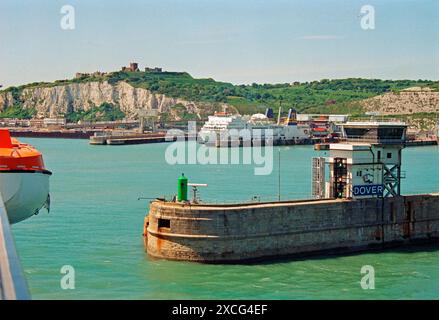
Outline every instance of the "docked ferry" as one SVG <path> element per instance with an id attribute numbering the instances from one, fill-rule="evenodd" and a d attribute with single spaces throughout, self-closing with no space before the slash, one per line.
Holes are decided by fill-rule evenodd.
<path id="1" fill-rule="evenodd" d="M 213 116 L 208 116 L 208 121 L 205 122 L 198 134 L 199 139 L 197 140 L 201 143 L 210 143 L 214 139 L 218 137 L 225 136 L 229 134 L 231 130 L 235 130 L 240 131 L 244 129 L 252 129 L 248 122 L 249 118 L 245 116 L 237 115 L 232 114 L 227 112 L 215 112 Z"/>
<path id="2" fill-rule="evenodd" d="M 272 109 L 268 108 L 264 114 L 259 113 L 249 116 L 234 115 L 224 112 L 220 112 L 208 117 L 208 121 L 204 124 L 199 133 L 199 142 L 208 144 L 215 140 L 233 137 L 238 131 L 240 135 L 247 128 L 247 135 L 240 136 L 240 139 L 261 140 L 272 139 L 274 144 L 300 144 L 308 142 L 311 137 L 311 131 L 309 125 L 305 124 L 299 124 L 296 120 L 296 113 L 294 109 L 290 109 L 287 118 L 281 118 L 279 113 L 277 122 L 274 121 Z"/>
<path id="3" fill-rule="evenodd" d="M 22 143 L 15 139 L 11 138 L 8 130 L 0 129 L 0 199 L 4 204 L 11 224 L 19 222 L 28 218 L 37 213 L 45 206 L 48 210 L 50 205 L 49 186 L 49 178 L 52 173 L 45 168 L 42 154 L 31 145 Z"/>

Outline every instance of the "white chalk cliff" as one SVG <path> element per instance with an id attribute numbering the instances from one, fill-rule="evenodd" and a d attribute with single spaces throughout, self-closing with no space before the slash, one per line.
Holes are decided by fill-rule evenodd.
<path id="1" fill-rule="evenodd" d="M 435 91 L 429 88 L 412 87 L 402 90 L 398 93 L 388 93 L 367 99 L 362 101 L 362 105 L 366 111 L 373 111 L 388 115 L 395 114 L 409 114 L 425 112 L 426 113 L 430 113 L 439 112 L 439 91 Z"/>
<path id="2" fill-rule="evenodd" d="M 209 114 L 219 107 L 212 104 L 189 101 L 183 99 L 170 97 L 163 94 L 154 93 L 146 89 L 134 87 L 126 82 L 119 82 L 112 85 L 106 81 L 99 82 L 94 82 L 72 83 L 52 86 L 39 86 L 24 88 L 20 94 L 19 99 L 24 108 L 35 108 L 40 116 L 49 117 L 53 117 L 69 113 L 73 111 L 88 110 L 94 106 L 98 106 L 105 102 L 114 104 L 120 106 L 120 109 L 130 118 L 136 117 L 139 110 L 157 110 L 160 112 L 171 112 L 171 107 L 177 104 L 183 105 L 189 113 L 200 114 Z M 0 92 L 0 111 L 18 102 L 14 100 L 12 92 Z"/>

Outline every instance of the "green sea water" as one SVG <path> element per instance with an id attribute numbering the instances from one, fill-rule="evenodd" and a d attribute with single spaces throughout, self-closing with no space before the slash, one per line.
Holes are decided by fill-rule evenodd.
<path id="1" fill-rule="evenodd" d="M 87 140 L 21 139 L 32 144 L 44 153 L 46 165 L 53 173 L 51 180 L 51 210 L 13 226 L 14 235 L 33 299 L 422 299 L 435 299 L 439 297 L 439 247 L 419 247 L 414 249 L 369 253 L 338 257 L 323 257 L 294 261 L 281 261 L 249 265 L 208 265 L 150 259 L 145 252 L 142 235 L 143 219 L 148 210 L 148 200 L 138 200 L 138 197 L 170 196 L 176 193 L 177 178 L 183 171 L 192 182 L 209 183 L 208 187 L 201 190 L 201 198 L 206 201 L 249 201 L 254 195 L 264 200 L 274 200 L 278 194 L 278 150 L 274 152 L 275 167 L 271 175 L 255 177 L 253 166 L 246 165 L 168 165 L 163 157 L 168 144 L 159 144 L 128 146 L 89 146 Z M 439 192 L 439 148 L 435 147 L 406 148 L 403 152 L 404 169 L 407 177 L 403 182 L 403 194 Z M 281 187 L 282 199 L 310 198 L 311 170 L 310 158 L 318 154 L 309 146 L 280 147 Z M 75 290 L 63 290 L 60 285 L 61 276 L 60 270 L 65 264 L 75 268 Z M 375 290 L 363 290 L 359 284 L 363 275 L 359 272 L 364 264 L 375 268 Z"/>

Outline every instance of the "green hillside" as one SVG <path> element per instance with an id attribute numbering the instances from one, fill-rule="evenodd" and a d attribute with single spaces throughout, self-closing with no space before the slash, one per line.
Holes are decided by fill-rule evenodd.
<path id="1" fill-rule="evenodd" d="M 223 82 L 218 82 L 212 79 L 196 79 L 186 73 L 165 72 L 161 73 L 129 72 L 114 72 L 109 77 L 109 82 L 126 81 L 136 87 L 144 88 L 154 92 L 161 93 L 173 97 L 180 97 L 188 100 L 210 102 L 221 102 L 228 103 L 234 106 L 242 113 L 250 113 L 262 110 L 268 106 L 277 109 L 281 104 L 284 108 L 293 107 L 300 112 L 351 113 L 361 113 L 361 107 L 355 102 L 391 91 L 397 91 L 414 86 L 427 86 L 439 88 L 439 82 L 424 80 L 396 80 L 361 79 L 357 78 L 315 81 L 302 83 L 268 84 L 236 85 Z"/>
<path id="2" fill-rule="evenodd" d="M 424 80 L 387 80 L 354 78 L 344 79 L 324 80 L 302 83 L 298 82 L 281 84 L 265 84 L 239 85 L 216 81 L 210 78 L 206 79 L 196 79 L 185 72 L 124 72 L 120 71 L 98 76 L 87 76 L 79 79 L 59 80 L 52 83 L 34 83 L 18 87 L 9 88 L 3 91 L 11 91 L 15 97 L 19 97 L 21 90 L 34 87 L 47 87 L 72 83 L 78 83 L 92 81 L 107 81 L 114 84 L 120 81 L 125 81 L 134 86 L 147 89 L 153 92 L 187 100 L 211 103 L 227 103 L 236 107 L 240 113 L 245 114 L 261 111 L 270 106 L 276 110 L 282 104 L 284 112 L 288 107 L 294 107 L 300 112 L 325 113 L 349 113 L 355 115 L 363 114 L 359 101 L 371 97 L 392 91 L 397 91 L 414 86 L 428 86 L 439 90 L 439 82 Z M 73 115 L 75 119 L 82 115 Z M 21 112 L 16 112 L 18 116 Z"/>

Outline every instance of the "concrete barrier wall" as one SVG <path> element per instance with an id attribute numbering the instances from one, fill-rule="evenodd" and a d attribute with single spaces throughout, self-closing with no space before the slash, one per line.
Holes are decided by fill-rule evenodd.
<path id="1" fill-rule="evenodd" d="M 240 205 L 194 205 L 157 201 L 152 202 L 146 228 L 148 253 L 153 256 L 162 258 L 206 262 L 236 262 L 285 256 L 303 255 L 329 252 L 342 253 L 409 243 L 413 241 L 434 241 L 439 239 L 439 195 L 417 195 L 384 199 L 299 201 L 275 203 L 264 203 Z"/>

